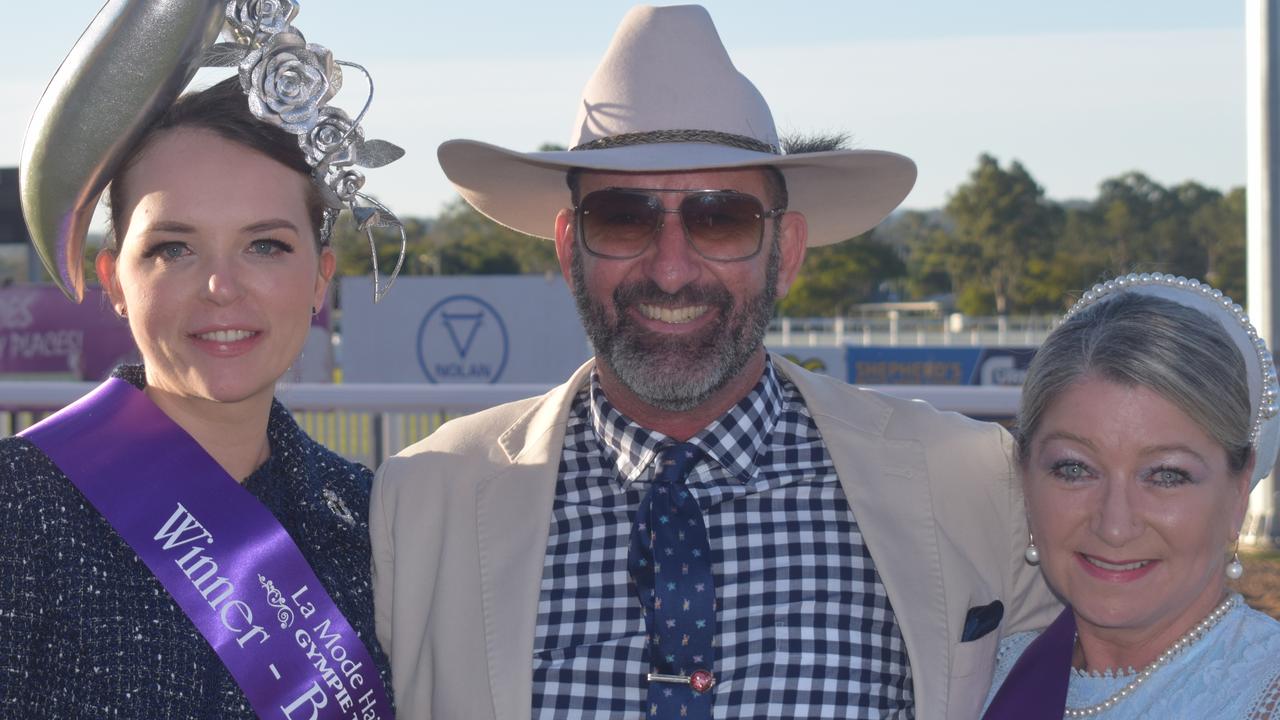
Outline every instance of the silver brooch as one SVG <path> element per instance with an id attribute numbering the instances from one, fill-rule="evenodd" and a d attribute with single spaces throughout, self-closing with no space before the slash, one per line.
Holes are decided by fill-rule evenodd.
<path id="1" fill-rule="evenodd" d="M 322 493 L 326 503 L 330 511 L 346 524 L 351 527 L 355 527 L 356 523 L 356 519 L 340 496 L 335 491 L 330 488 L 324 488 Z"/>

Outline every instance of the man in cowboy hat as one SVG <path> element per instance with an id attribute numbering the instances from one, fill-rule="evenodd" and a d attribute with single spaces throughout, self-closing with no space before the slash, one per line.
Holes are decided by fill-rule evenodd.
<path id="1" fill-rule="evenodd" d="M 914 164 L 896 153 L 842 150 L 781 155 L 770 111 L 755 87 L 734 68 L 705 9 L 637 7 L 628 14 L 582 98 L 569 151 L 520 154 L 474 141 L 447 141 L 438 152 L 443 169 L 469 203 L 503 225 L 553 240 L 596 356 L 550 393 L 458 419 L 384 464 L 376 486 L 372 517 L 379 637 L 391 656 L 401 716 L 450 718 L 653 717 L 976 717 L 987 691 L 1000 636 L 1049 623 L 1053 602 L 1023 553 L 1027 539 L 1021 496 L 1011 475 L 1007 435 L 1001 429 L 815 376 L 766 351 L 761 343 L 777 297 L 786 294 L 809 246 L 836 242 L 868 230 L 901 202 L 915 180 Z"/>

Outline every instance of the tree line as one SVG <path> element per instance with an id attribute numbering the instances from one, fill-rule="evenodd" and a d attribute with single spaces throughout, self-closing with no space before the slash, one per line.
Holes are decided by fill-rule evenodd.
<path id="1" fill-rule="evenodd" d="M 859 304 L 882 300 L 950 299 L 957 311 L 972 315 L 1057 313 L 1096 281 L 1127 272 L 1163 272 L 1203 279 L 1239 301 L 1245 297 L 1245 195 L 1243 187 L 1223 193 L 1190 180 L 1168 188 L 1137 171 L 1103 181 L 1094 199 L 1058 203 L 1045 197 L 1044 190 L 1019 161 L 1004 164 L 984 153 L 967 180 L 955 189 L 943 208 L 931 211 L 899 211 L 872 231 L 842 243 L 811 249 L 795 285 L 781 304 L 780 313 L 793 316 L 830 316 L 848 314 Z M 508 230 L 486 219 L 460 199 L 453 200 L 434 219 L 407 219 L 408 249 L 404 274 L 488 274 L 559 273 L 552 243 Z M 341 274 L 368 274 L 371 269 L 367 243 L 344 218 L 334 232 Z M 378 259 L 384 272 L 394 265 L 399 243 L 380 242 Z"/>

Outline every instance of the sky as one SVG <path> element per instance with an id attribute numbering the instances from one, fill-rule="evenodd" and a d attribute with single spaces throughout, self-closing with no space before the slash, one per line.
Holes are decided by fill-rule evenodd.
<path id="1" fill-rule="evenodd" d="M 920 177 L 903 207 L 925 209 L 942 206 L 985 151 L 1005 162 L 1019 160 L 1055 200 L 1092 198 L 1102 180 L 1136 169 L 1169 186 L 1189 179 L 1223 190 L 1245 183 L 1245 2 L 1241 0 L 1075 0 L 1064 2 L 917 0 L 794 0 L 784 3 L 749 0 L 705 1 L 736 66 L 755 83 L 770 104 L 780 133 L 847 131 L 855 147 L 899 151 L 917 161 Z M 364 123 L 366 136 L 387 139 L 406 149 L 405 159 L 368 173 L 366 189 L 403 217 L 431 217 L 456 196 L 434 158 L 437 145 L 450 138 L 472 138 L 519 150 L 534 150 L 544 142 L 566 143 L 582 89 L 631 3 L 614 0 L 347 0 L 305 0 L 294 23 L 309 39 L 372 71 L 377 98 Z M 27 120 L 50 76 L 101 5 L 98 0 L 59 0 L 55 3 L 12 3 L 6 9 L 6 61 L 0 83 L 0 166 L 17 165 Z M 359 77 L 351 72 L 335 104 L 354 110 L 364 101 Z M 224 76 L 203 71 L 194 82 L 207 84 Z"/>

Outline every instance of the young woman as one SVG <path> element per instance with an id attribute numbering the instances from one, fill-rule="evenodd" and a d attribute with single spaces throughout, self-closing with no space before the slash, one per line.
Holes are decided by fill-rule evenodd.
<path id="1" fill-rule="evenodd" d="M 105 385 L 20 436 L 0 441 L 0 704 L 6 717 L 173 717 L 390 718 L 388 665 L 374 635 L 367 518 L 371 472 L 317 445 L 273 398 L 274 386 L 303 347 L 312 314 L 324 299 L 336 262 L 325 237 L 335 208 L 299 134 L 253 109 L 240 78 L 162 104 L 134 140 L 112 159 L 110 179 L 112 238 L 95 265 L 117 313 L 128 322 L 144 363 L 120 368 Z M 271 46 L 271 32 L 261 31 L 247 47 Z M 62 171 L 52 160 L 46 173 Z"/>

